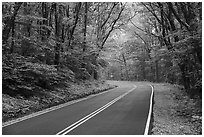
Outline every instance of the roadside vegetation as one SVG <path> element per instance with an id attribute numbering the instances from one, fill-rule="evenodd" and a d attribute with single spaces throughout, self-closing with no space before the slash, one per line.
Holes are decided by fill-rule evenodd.
<path id="1" fill-rule="evenodd" d="M 151 133 L 151 134 L 156 135 L 201 135 L 202 133 L 202 102 L 198 97 L 192 98 L 190 98 L 188 94 L 187 94 L 182 86 L 175 85 L 169 84 L 153 84 L 154 86 L 154 97 L 153 118 L 153 127 Z"/>
<path id="2" fill-rule="evenodd" d="M 2 118 L 3 122 L 4 122 L 18 118 L 39 111 L 67 102 L 73 100 L 86 97 L 90 95 L 99 93 L 115 87 L 114 85 L 110 85 L 103 81 L 89 80 L 85 81 L 83 81 L 73 82 L 68 81 L 62 82 L 64 83 L 59 86 L 57 86 L 51 90 L 52 89 L 44 89 L 36 86 L 35 89 L 27 91 L 28 92 L 27 94 L 23 93 L 15 95 L 3 94 L 2 97 Z"/>

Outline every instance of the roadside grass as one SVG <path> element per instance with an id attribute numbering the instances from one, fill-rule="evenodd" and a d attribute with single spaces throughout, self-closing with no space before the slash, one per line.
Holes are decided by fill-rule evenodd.
<path id="1" fill-rule="evenodd" d="M 33 113 L 39 111 L 43 110 L 50 107 L 65 103 L 69 101 L 74 100 L 88 96 L 92 94 L 96 94 L 107 90 L 115 87 L 117 86 L 111 85 L 103 81 L 95 81 L 97 80 L 90 81 L 86 81 L 76 82 L 76 83 L 68 81 L 66 82 L 66 86 L 62 86 L 58 87 L 53 90 L 45 91 L 43 91 L 43 95 L 41 95 L 37 94 L 33 96 L 28 98 L 18 95 L 14 97 L 12 97 L 7 94 L 2 94 L 2 121 L 5 122 L 19 118 Z"/>
<path id="2" fill-rule="evenodd" d="M 151 85 L 155 86 L 154 87 L 154 96 L 153 117 L 153 127 L 151 133 L 153 135 L 202 135 L 202 100 L 198 98 L 194 98 L 194 99 L 190 98 L 184 91 L 182 86 L 163 83 L 164 84 L 155 84 L 157 83 Z"/>

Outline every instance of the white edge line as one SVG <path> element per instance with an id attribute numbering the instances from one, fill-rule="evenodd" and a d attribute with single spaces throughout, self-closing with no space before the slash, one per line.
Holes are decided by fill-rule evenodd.
<path id="1" fill-rule="evenodd" d="M 153 99 L 152 101 L 153 97 L 153 87 L 154 86 L 150 85 L 152 89 L 152 91 L 150 99 L 150 105 L 148 117 L 146 124 L 144 135 L 148 135 L 150 122 L 151 118 L 152 110 L 152 103 Z"/>
<path id="2" fill-rule="evenodd" d="M 119 100 L 120 99 L 116 100 L 112 102 L 108 105 L 98 111 L 83 121 L 82 121 L 70 129 L 64 132 L 62 135 L 65 135 L 70 132 L 74 129 L 81 125 L 82 124 L 96 115 L 110 106 Z"/>
<path id="3" fill-rule="evenodd" d="M 91 113 L 79 120 L 68 127 L 57 133 L 57 135 L 61 134 L 70 128 L 74 126 L 79 123 L 85 119 L 86 119 L 92 115 L 96 113 L 105 107 L 109 105 L 112 101 L 103 106 Z M 114 101 L 114 100 L 113 99 L 113 101 Z"/>
<path id="4" fill-rule="evenodd" d="M 71 127 L 70 125 L 67 129 L 66 127 L 66 130 L 63 130 L 64 134 L 63 132 L 62 135 L 64 135 L 68 133 L 82 124 L 88 120 L 96 115 L 110 106 L 118 100 L 114 100 L 112 103 L 112 101 L 105 106 L 104 106 L 96 111 L 95 110 L 93 114 L 88 116 L 88 118 L 86 117 L 85 119 L 84 117 L 82 121 L 82 119 L 71 125 L 75 125 Z M 60 133 L 62 132 L 58 133 L 57 135 L 62 134 Z"/>
<path id="5" fill-rule="evenodd" d="M 91 113 L 79 120 L 74 123 L 68 127 L 57 133 L 56 135 L 60 135 L 60 134 L 64 135 L 68 133 L 82 124 L 88 120 L 96 115 L 110 106 L 125 96 L 137 88 L 138 87 L 134 85 L 134 88 L 133 88 L 127 92 L 119 96 L 106 104 L 98 109 Z"/>
<path id="6" fill-rule="evenodd" d="M 38 116 L 43 114 L 48 113 L 52 111 L 57 110 L 64 107 L 80 102 L 91 98 L 97 96 L 108 92 L 120 87 L 120 86 L 113 88 L 106 91 L 102 91 L 104 92 L 88 95 L 87 97 L 81 98 L 74 100 L 72 100 L 62 104 L 60 104 L 56 106 L 51 107 L 37 112 L 35 112 L 25 116 L 12 120 L 2 123 L 2 128 L 15 124 L 28 119 Z"/>

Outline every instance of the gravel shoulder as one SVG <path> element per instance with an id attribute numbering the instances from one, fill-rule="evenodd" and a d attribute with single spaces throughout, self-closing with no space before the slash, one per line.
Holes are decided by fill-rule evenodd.
<path id="1" fill-rule="evenodd" d="M 188 97 L 181 86 L 168 84 L 153 84 L 154 86 L 154 96 L 153 117 L 153 127 L 151 133 L 153 135 L 202 135 L 202 100 L 197 98 L 192 99 Z"/>

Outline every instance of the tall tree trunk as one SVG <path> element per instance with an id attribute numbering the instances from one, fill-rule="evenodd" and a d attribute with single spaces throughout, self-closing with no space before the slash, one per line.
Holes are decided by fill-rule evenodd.
<path id="1" fill-rule="evenodd" d="M 155 63 L 155 72 L 156 78 L 156 82 L 159 82 L 159 73 L 158 60 L 156 60 Z"/>
<path id="2" fill-rule="evenodd" d="M 181 71 L 182 75 L 183 84 L 186 91 L 187 92 L 189 92 L 190 87 L 189 84 L 190 84 L 188 78 L 186 76 L 186 65 L 184 64 L 179 64 L 179 67 Z"/>
<path id="3" fill-rule="evenodd" d="M 120 75 L 121 78 L 119 79 L 124 80 L 123 77 L 123 68 L 121 64 L 120 66 L 121 71 L 120 69 L 121 73 L 121 77 Z"/>
<path id="4" fill-rule="evenodd" d="M 42 2 L 42 17 L 47 20 L 43 20 L 42 23 L 43 25 L 48 26 L 48 18 L 49 14 L 48 9 L 48 4 L 47 6 L 46 2 Z M 45 41 L 46 41 L 48 34 L 48 30 L 43 26 L 41 29 L 43 30 L 41 34 L 42 35 L 42 39 L 40 40 Z"/>
<path id="5" fill-rule="evenodd" d="M 142 68 L 143 80 L 146 80 L 146 76 L 145 67 L 145 60 L 143 60 L 142 63 Z"/>
<path id="6" fill-rule="evenodd" d="M 100 31 L 101 27 L 100 28 L 101 24 L 100 13 L 100 3 L 98 3 L 97 6 L 97 24 L 96 37 L 97 37 L 96 42 L 97 47 L 100 47 L 100 37 L 101 39 L 100 35 Z"/>
<path id="7" fill-rule="evenodd" d="M 56 39 L 55 54 L 54 63 L 55 65 L 59 65 L 60 55 L 60 40 L 59 35 L 60 37 L 60 31 L 59 33 L 60 29 L 60 25 L 59 18 L 58 14 L 59 14 L 56 2 L 55 4 L 55 35 Z"/>
<path id="8" fill-rule="evenodd" d="M 42 7 L 42 17 L 47 20 L 43 20 L 42 23 L 44 25 L 42 28 L 41 26 L 42 31 L 41 32 L 41 41 L 45 43 L 43 44 L 47 44 L 47 38 L 48 38 L 50 34 L 49 30 L 45 27 L 43 27 L 46 26 L 48 26 L 49 17 L 49 13 L 48 6 L 46 2 L 42 2 L 41 9 Z M 49 63 L 48 54 L 48 50 L 46 49 L 43 51 L 45 52 L 45 56 L 43 60 L 44 63 L 47 64 Z"/>
<path id="9" fill-rule="evenodd" d="M 129 80 L 129 76 L 128 72 L 127 63 L 124 53 L 122 53 L 122 56 L 124 63 L 126 74 L 126 80 Z"/>
<path id="10" fill-rule="evenodd" d="M 12 41 L 10 51 L 10 53 L 13 53 L 14 51 L 14 44 L 16 43 L 14 43 L 15 29 L 15 23 L 13 23 L 12 30 Z"/>
<path id="11" fill-rule="evenodd" d="M 85 5 L 84 10 L 85 10 L 84 17 L 84 27 L 83 32 L 84 30 L 84 35 L 83 48 L 83 52 L 85 52 L 86 48 L 86 35 L 87 31 L 86 33 L 87 29 L 87 15 L 88 9 L 87 2 L 85 2 L 84 5 Z"/>
<path id="12" fill-rule="evenodd" d="M 14 37 L 15 27 L 15 19 L 18 12 L 23 2 L 15 2 L 13 14 L 9 17 L 8 17 L 3 21 L 5 25 L 5 26 L 2 33 L 2 43 L 5 44 L 6 44 L 9 37 L 9 34 L 12 28 L 13 33 L 12 31 L 13 34 L 12 34 Z M 10 50 L 11 54 L 13 52 L 14 46 L 15 45 L 13 45 Z"/>
<path id="13" fill-rule="evenodd" d="M 85 54 L 86 48 L 86 40 L 87 26 L 87 14 L 88 10 L 87 3 L 86 1 L 84 4 L 84 25 L 83 32 L 84 36 L 82 37 L 84 38 L 83 41 L 83 45 L 82 49 L 84 54 Z M 83 59 L 82 68 L 85 68 L 85 56 L 83 56 Z"/>
<path id="14" fill-rule="evenodd" d="M 70 32 L 70 35 L 68 43 L 68 47 L 71 47 L 72 49 L 71 42 L 73 38 L 73 36 L 77 23 L 78 23 L 79 15 L 81 7 L 81 2 L 80 2 L 76 4 L 74 14 L 75 12 L 74 19 L 74 24 Z"/>

